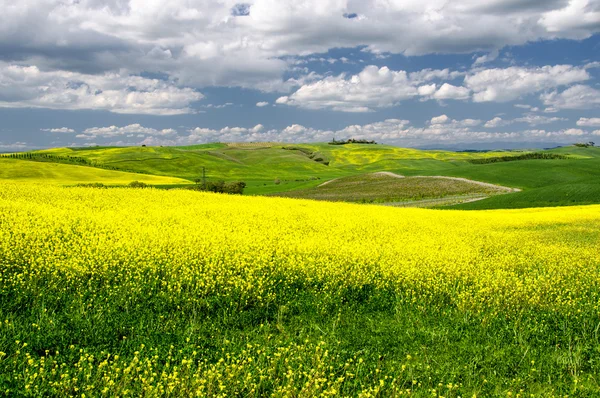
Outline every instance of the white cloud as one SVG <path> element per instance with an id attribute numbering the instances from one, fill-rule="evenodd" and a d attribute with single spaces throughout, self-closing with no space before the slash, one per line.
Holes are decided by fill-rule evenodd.
<path id="1" fill-rule="evenodd" d="M 576 67 L 569 65 L 557 65 L 533 68 L 517 67 L 511 67 L 503 69 L 496 68 L 477 71 L 465 77 L 465 86 L 473 91 L 473 101 L 478 102 L 485 102 L 489 101 L 504 102 L 514 100 L 526 95 L 587 80 L 591 77 L 584 68 Z"/>
<path id="2" fill-rule="evenodd" d="M 171 128 L 159 130 L 152 128 L 144 127 L 139 124 L 133 124 L 121 127 L 114 126 L 104 127 L 94 127 L 85 129 L 82 133 L 77 135 L 76 137 L 88 140 L 95 139 L 99 137 L 114 137 L 127 135 L 150 136 L 169 136 L 176 135 L 177 131 Z"/>
<path id="3" fill-rule="evenodd" d="M 530 110 L 528 111 L 533 112 L 538 112 L 539 110 L 539 108 L 537 107 L 533 107 L 532 105 L 524 104 L 515 104 L 514 106 L 518 108 Z"/>
<path id="4" fill-rule="evenodd" d="M 588 33 L 590 29 L 597 29 L 600 24 L 600 8 L 595 0 L 570 0 L 568 4 L 563 8 L 550 11 L 543 15 L 539 22 L 550 33 L 566 34 L 567 38 L 582 39 L 588 37 Z"/>
<path id="5" fill-rule="evenodd" d="M 448 83 L 444 83 L 435 93 L 432 97 L 439 100 L 454 99 L 458 100 L 463 99 L 468 99 L 470 96 L 470 89 L 463 87 L 459 87 L 452 85 Z"/>
<path id="6" fill-rule="evenodd" d="M 466 100 L 472 97 L 474 102 L 505 102 L 542 91 L 554 89 L 590 79 L 589 75 L 585 68 L 568 65 L 560 65 L 529 68 L 519 67 L 484 69 L 475 69 L 464 77 L 464 86 L 459 86 L 446 82 L 422 84 L 432 80 L 453 80 L 466 73 L 452 72 L 447 69 L 441 70 L 425 69 L 417 72 L 393 71 L 386 67 L 371 66 L 366 67 L 358 74 L 349 77 L 343 74 L 324 78 L 302 86 L 294 93 L 278 98 L 276 103 L 290 105 L 310 109 L 329 109 L 350 112 L 367 112 L 375 109 L 397 105 L 403 101 L 418 97 L 423 101 L 433 99 L 440 101 L 451 100 Z M 535 112 L 540 109 L 531 105 L 517 104 L 515 106 Z"/>
<path id="7" fill-rule="evenodd" d="M 484 125 L 485 128 L 495 128 L 504 126 L 508 125 L 512 123 L 512 121 L 502 119 L 501 117 L 494 117 L 494 118 L 486 122 Z"/>
<path id="8" fill-rule="evenodd" d="M 265 107 L 269 105 L 269 102 L 263 101 L 259 102 L 257 102 L 256 105 L 258 107 Z"/>
<path id="9" fill-rule="evenodd" d="M 576 122 L 577 126 L 581 126 L 592 127 L 600 126 L 600 118 L 584 118 L 582 117 Z"/>
<path id="10" fill-rule="evenodd" d="M 569 119 L 558 117 L 549 117 L 530 113 L 522 117 L 517 118 L 510 120 L 505 120 L 499 117 L 495 117 L 484 124 L 484 127 L 489 128 L 494 128 L 506 126 L 516 123 L 525 123 L 530 125 L 535 126 L 543 124 L 549 124 L 561 121 L 566 121 Z"/>
<path id="11" fill-rule="evenodd" d="M 582 136 L 586 134 L 586 133 L 584 130 L 572 128 L 563 131 L 563 134 L 571 136 Z"/>
<path id="12" fill-rule="evenodd" d="M 430 120 L 430 124 L 434 125 L 438 124 L 442 124 L 446 123 L 451 120 L 447 115 L 444 114 L 436 117 L 434 117 Z"/>
<path id="13" fill-rule="evenodd" d="M 514 122 L 526 123 L 530 125 L 535 126 L 543 124 L 549 124 L 561 121 L 567 121 L 568 119 L 560 117 L 550 117 L 539 115 L 532 114 L 528 114 L 522 117 L 514 119 Z"/>
<path id="14" fill-rule="evenodd" d="M 60 128 L 49 128 L 41 129 L 41 131 L 55 133 L 75 133 L 75 130 L 70 128 L 64 127 Z"/>
<path id="15" fill-rule="evenodd" d="M 171 82 L 134 76 L 122 76 L 117 74 L 89 75 L 71 72 L 55 71 L 43 71 L 35 66 L 23 66 L 0 63 L 0 107 L 18 108 L 83 109 L 92 109 L 105 110 L 116 113 L 168 115 L 191 113 L 190 104 L 203 98 L 202 94 L 190 88 L 178 88 Z"/>
<path id="16" fill-rule="evenodd" d="M 418 89 L 418 93 L 420 96 L 427 97 L 431 97 L 436 91 L 436 84 L 432 83 L 434 84 L 419 86 Z"/>
<path id="17" fill-rule="evenodd" d="M 446 127 L 458 128 L 461 127 L 472 127 L 477 126 L 481 124 L 481 120 L 475 119 L 471 119 L 455 120 L 448 117 L 448 116 L 444 114 L 439 116 L 432 118 L 429 123 L 433 127 L 431 128 L 436 128 L 436 126 L 443 125 Z"/>
<path id="18" fill-rule="evenodd" d="M 3 0 L 0 18 L 0 46 L 4 60 L 38 65 L 43 70 L 78 72 L 91 75 L 116 74 L 123 79 L 143 72 L 162 73 L 183 87 L 235 86 L 285 92 L 298 85 L 299 75 L 285 81 L 281 78 L 290 68 L 289 58 L 326 52 L 330 49 L 366 46 L 364 50 L 381 57 L 389 53 L 412 55 L 439 53 L 489 52 L 475 61 L 479 65 L 494 58 L 497 49 L 540 40 L 563 38 L 586 38 L 599 31 L 598 8 L 594 0 L 519 0 L 465 0 L 461 1 L 429 0 L 418 1 L 380 0 L 351 1 L 343 0 L 252 0 L 244 12 L 247 16 L 232 15 L 233 0 L 182 0 L 143 2 L 138 0 L 82 1 L 38 0 L 18 1 Z M 357 18 L 343 18 L 344 14 L 357 14 Z M 110 96 L 105 102 L 119 101 Z"/>
<path id="19" fill-rule="evenodd" d="M 588 109 L 600 107 L 600 90 L 584 85 L 575 85 L 561 92 L 555 91 L 547 93 L 541 95 L 540 99 L 552 110 L 565 109 Z M 544 111 L 548 112 L 548 108 Z"/>
<path id="20" fill-rule="evenodd" d="M 374 108 L 388 107 L 410 98 L 415 97 L 418 93 L 417 89 L 409 79 L 406 71 L 393 71 L 386 67 L 379 68 L 372 65 L 364 68 L 362 72 L 349 78 L 343 75 L 327 77 L 323 79 L 303 86 L 289 96 L 284 96 L 277 99 L 276 104 L 285 104 L 310 109 L 329 109 L 347 112 L 367 112 Z"/>
<path id="21" fill-rule="evenodd" d="M 31 146 L 25 142 L 21 142 L 7 143 L 0 142 L 0 151 L 21 151 L 26 150 L 31 148 Z"/>
<path id="22" fill-rule="evenodd" d="M 477 57 L 473 64 L 473 66 L 481 65 L 489 62 L 493 61 L 498 58 L 499 54 L 499 50 L 495 49 L 489 53 L 479 57 Z"/>

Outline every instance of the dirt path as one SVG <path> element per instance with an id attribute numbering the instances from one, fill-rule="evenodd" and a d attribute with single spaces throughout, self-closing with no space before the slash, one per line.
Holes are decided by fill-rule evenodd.
<path id="1" fill-rule="evenodd" d="M 447 206 L 466 203 L 473 202 L 485 199 L 490 197 L 487 195 L 464 195 L 460 196 L 453 196 L 442 198 L 436 198 L 420 200 L 399 202 L 393 202 L 375 203 L 373 204 L 393 207 L 424 207 Z"/>
<path id="2" fill-rule="evenodd" d="M 508 192 L 518 192 L 522 190 L 516 188 L 512 188 L 494 184 L 463 178 L 458 177 L 438 176 L 415 176 L 412 178 L 438 178 L 459 181 L 466 182 L 475 184 L 480 186 L 485 187 L 502 190 Z"/>
<path id="3" fill-rule="evenodd" d="M 391 172 L 384 171 L 380 172 L 372 173 L 375 175 L 382 175 L 391 177 L 396 178 L 406 178 L 405 176 L 393 173 Z"/>
<path id="4" fill-rule="evenodd" d="M 321 187 L 326 185 L 332 182 L 339 180 L 339 178 L 334 178 L 336 179 L 329 180 L 317 186 L 317 187 Z"/>

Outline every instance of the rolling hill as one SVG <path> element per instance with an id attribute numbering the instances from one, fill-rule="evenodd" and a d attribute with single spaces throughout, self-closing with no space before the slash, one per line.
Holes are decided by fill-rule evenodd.
<path id="1" fill-rule="evenodd" d="M 32 182 L 59 185 L 73 185 L 81 183 L 101 183 L 109 185 L 125 185 L 133 181 L 139 181 L 153 185 L 161 185 L 184 184 L 190 182 L 178 178 L 148 175 L 110 170 L 106 170 L 98 168 L 56 163 L 28 161 L 24 160 L 0 158 L 0 180 L 14 182 Z"/>
<path id="2" fill-rule="evenodd" d="M 352 144 L 346 145 L 329 145 L 325 143 L 297 144 L 270 143 L 234 144 L 214 143 L 181 147 L 116 147 L 58 148 L 30 152 L 31 157 L 53 157 L 67 163 L 72 159 L 81 159 L 96 168 L 86 167 L 87 172 L 96 173 L 103 168 L 171 178 L 176 180 L 162 180 L 155 184 L 166 185 L 188 183 L 200 178 L 204 169 L 209 180 L 245 181 L 247 185 L 245 193 L 251 195 L 280 194 L 291 191 L 296 193 L 287 195 L 308 198 L 318 198 L 316 187 L 328 181 L 345 177 L 364 178 L 363 184 L 355 184 L 356 189 L 367 189 L 369 174 L 384 171 L 406 176 L 443 176 L 464 178 L 523 190 L 505 195 L 496 195 L 487 199 L 455 206 L 461 209 L 515 208 L 596 203 L 600 203 L 600 148 L 562 147 L 535 153 L 543 153 L 555 159 L 525 159 L 532 151 L 453 152 L 449 151 L 408 149 L 385 145 Z M 49 177 L 41 172 L 23 171 L 32 179 Z M 57 172 L 56 181 L 71 181 L 65 168 L 65 173 Z M 50 167 L 34 162 L 28 162 L 27 170 Z M 132 181 L 130 177 L 112 175 L 101 178 Z M 501 161 L 479 164 L 482 159 L 503 160 L 511 156 L 513 161 Z M 78 181 L 86 178 L 85 173 L 73 178 Z"/>

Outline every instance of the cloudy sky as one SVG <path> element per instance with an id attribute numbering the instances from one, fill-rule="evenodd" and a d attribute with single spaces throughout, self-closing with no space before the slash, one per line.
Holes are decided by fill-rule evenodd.
<path id="1" fill-rule="evenodd" d="M 326 141 L 336 138 L 367 138 L 394 145 L 466 148 L 543 146 L 594 140 L 600 143 L 600 0 L 248 0 L 244 2 L 221 0 L 0 0 L 0 151 L 54 146 L 119 145 L 182 145 L 220 141 L 278 141 L 293 142 Z"/>

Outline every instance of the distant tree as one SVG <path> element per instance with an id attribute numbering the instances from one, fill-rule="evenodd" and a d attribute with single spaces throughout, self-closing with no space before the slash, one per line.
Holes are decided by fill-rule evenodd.
<path id="1" fill-rule="evenodd" d="M 143 182 L 137 181 L 133 181 L 127 185 L 129 186 L 127 187 L 134 188 L 147 188 L 148 186 L 149 185 Z"/>

